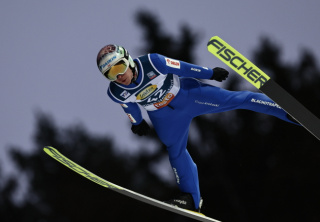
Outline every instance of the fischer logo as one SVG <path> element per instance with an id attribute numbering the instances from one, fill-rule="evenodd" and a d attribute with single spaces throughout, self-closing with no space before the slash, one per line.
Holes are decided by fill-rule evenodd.
<path id="1" fill-rule="evenodd" d="M 266 76 L 259 71 L 250 61 L 245 58 L 235 50 L 232 48 L 227 48 L 230 46 L 225 46 L 223 43 L 216 39 L 214 39 L 208 42 L 208 46 L 210 45 L 217 49 L 215 53 L 221 57 L 228 65 L 229 62 L 230 67 L 232 67 L 242 72 L 238 74 L 240 74 L 246 78 L 254 85 L 258 88 L 262 87 L 269 79 L 268 76 Z"/>
<path id="2" fill-rule="evenodd" d="M 104 186 L 108 188 L 112 188 L 119 189 L 118 187 L 111 183 L 109 183 L 106 181 L 100 178 L 87 170 L 76 164 L 72 161 L 68 159 L 64 156 L 58 152 L 53 149 L 50 149 L 50 153 L 54 155 L 52 157 L 62 163 L 66 166 L 73 170 L 79 174 L 92 181 L 95 182 L 100 185 Z"/>
<path id="3" fill-rule="evenodd" d="M 180 62 L 177 60 L 166 58 L 165 57 L 166 63 L 166 65 L 170 67 L 180 69 Z"/>

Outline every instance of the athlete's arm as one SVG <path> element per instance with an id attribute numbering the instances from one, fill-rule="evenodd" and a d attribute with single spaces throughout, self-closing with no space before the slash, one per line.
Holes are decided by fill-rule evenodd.
<path id="1" fill-rule="evenodd" d="M 125 112 L 129 118 L 132 124 L 131 131 L 135 134 L 139 135 L 140 136 L 144 136 L 148 134 L 150 130 L 150 128 L 147 122 L 142 118 L 141 111 L 137 104 L 135 103 L 124 103 L 126 104 L 121 104 L 122 107 Z"/>
<path id="2" fill-rule="evenodd" d="M 142 121 L 143 120 L 142 116 L 141 111 L 137 103 L 133 103 L 129 102 L 130 103 L 124 103 L 116 99 L 110 92 L 110 90 L 108 90 L 108 96 L 115 102 L 119 104 L 120 104 L 124 111 L 126 113 L 130 120 L 133 125 L 139 125 Z"/>
<path id="3" fill-rule="evenodd" d="M 139 125 L 143 120 L 140 108 L 139 108 L 138 104 L 134 103 L 124 103 L 126 104 L 121 104 L 121 106 L 123 109 L 125 113 L 126 113 L 130 120 L 133 125 Z"/>
<path id="4" fill-rule="evenodd" d="M 213 70 L 209 68 L 196 65 L 182 61 L 173 59 L 163 56 L 159 54 L 150 54 L 150 56 L 151 60 L 155 67 L 159 71 L 164 74 L 171 73 L 175 74 L 179 76 L 190 77 L 202 79 L 211 79 L 213 75 Z"/>

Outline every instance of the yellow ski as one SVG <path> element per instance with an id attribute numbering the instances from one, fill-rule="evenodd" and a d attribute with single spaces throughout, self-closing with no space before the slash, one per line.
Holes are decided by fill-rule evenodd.
<path id="1" fill-rule="evenodd" d="M 320 141 L 320 122 L 319 118 L 314 115 L 299 102 L 261 70 L 245 57 L 218 36 L 213 36 L 209 41 L 207 45 L 208 51 L 214 55 L 237 73 L 270 98 L 289 114 L 307 130 L 312 134 Z"/>
<path id="2" fill-rule="evenodd" d="M 86 178 L 104 187 L 112 190 L 135 199 L 154 206 L 176 213 L 199 221 L 208 222 L 219 222 L 219 221 L 208 217 L 200 213 L 195 212 L 187 210 L 174 206 L 165 203 L 157 200 L 135 192 L 119 186 L 108 181 L 94 174 L 66 157 L 62 154 L 56 149 L 50 146 L 44 147 L 44 151 L 50 156 L 67 167 Z"/>
<path id="3" fill-rule="evenodd" d="M 208 44 L 208 51 L 215 55 L 217 57 L 236 72 L 257 88 L 259 89 L 271 78 L 251 62 L 236 50 L 219 37 L 216 36 L 211 38 Z"/>

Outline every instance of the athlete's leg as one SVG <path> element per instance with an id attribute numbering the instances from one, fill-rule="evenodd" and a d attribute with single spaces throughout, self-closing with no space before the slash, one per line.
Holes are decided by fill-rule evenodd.
<path id="1" fill-rule="evenodd" d="M 245 109 L 274 116 L 291 123 L 295 123 L 289 119 L 286 112 L 279 106 L 268 97 L 262 93 L 258 93 L 247 91 L 231 91 L 210 85 L 202 83 L 201 90 L 201 94 L 198 100 L 195 101 L 199 110 L 198 110 L 200 114 L 211 113 L 215 113 L 238 109 Z"/>
<path id="2" fill-rule="evenodd" d="M 187 115 L 184 115 L 184 112 L 180 110 L 176 106 L 175 110 L 166 107 L 161 110 L 161 114 L 157 113 L 158 114 L 153 113 L 149 114 L 150 119 L 160 139 L 167 147 L 170 163 L 172 167 L 176 177 L 177 184 L 179 188 L 182 192 L 189 193 L 193 196 L 194 201 L 196 210 L 199 206 L 200 198 L 200 193 L 198 176 L 197 167 L 191 157 L 186 148 L 187 146 L 189 128 L 192 118 Z M 166 113 L 166 115 L 162 114 Z"/>

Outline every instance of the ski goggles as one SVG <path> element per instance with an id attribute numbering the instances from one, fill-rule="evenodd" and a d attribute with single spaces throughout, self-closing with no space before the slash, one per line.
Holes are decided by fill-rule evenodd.
<path id="1" fill-rule="evenodd" d="M 109 70 L 104 73 L 104 76 L 111 81 L 113 81 L 117 80 L 117 76 L 125 73 L 127 70 L 129 66 L 129 62 L 125 60 L 121 60 L 110 68 Z"/>

